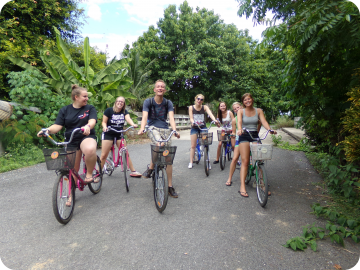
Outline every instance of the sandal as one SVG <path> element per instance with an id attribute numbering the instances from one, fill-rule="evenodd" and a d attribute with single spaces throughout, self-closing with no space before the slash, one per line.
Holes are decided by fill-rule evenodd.
<path id="1" fill-rule="evenodd" d="M 232 181 L 229 182 L 228 180 L 225 185 L 227 186 L 231 186 L 232 185 Z"/>
<path id="2" fill-rule="evenodd" d="M 72 205 L 72 195 L 70 195 L 66 203 L 66 206 L 69 207 Z"/>
<path id="3" fill-rule="evenodd" d="M 89 177 L 89 178 L 87 177 L 86 176 L 84 180 L 85 184 L 93 183 L 97 183 L 101 180 L 100 179 L 99 177 Z M 92 180 L 87 180 L 87 179 L 91 179 Z"/>
<path id="4" fill-rule="evenodd" d="M 238 191 L 239 194 L 243 197 L 248 198 L 249 197 L 247 193 L 248 192 L 244 192 Z M 245 195 L 246 195 L 246 196 L 245 197 Z"/>
<path id="5" fill-rule="evenodd" d="M 142 176 L 142 174 L 136 171 L 132 171 L 130 175 L 131 177 L 135 177 L 138 178 Z"/>

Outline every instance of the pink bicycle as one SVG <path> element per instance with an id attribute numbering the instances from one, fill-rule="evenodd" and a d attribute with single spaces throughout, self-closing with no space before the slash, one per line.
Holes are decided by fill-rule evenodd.
<path id="1" fill-rule="evenodd" d="M 110 156 L 106 159 L 103 170 L 105 175 L 106 174 L 111 175 L 115 169 L 117 167 L 121 166 L 121 169 L 124 173 L 126 191 L 129 192 L 129 181 L 130 173 L 129 175 L 130 170 L 129 165 L 129 156 L 128 151 L 125 145 L 125 140 L 122 134 L 120 142 L 120 145 L 117 152 L 117 157 L 116 159 L 116 155 L 115 147 L 117 140 L 115 137 L 113 144 L 111 148 L 111 152 Z M 108 130 L 114 131 L 118 133 L 123 133 L 127 132 L 130 129 L 135 127 L 131 126 L 125 130 L 121 130 L 119 131 L 108 126 Z"/>
<path id="2" fill-rule="evenodd" d="M 52 198 L 53 211 L 57 221 L 63 224 L 67 224 L 71 220 L 75 205 L 75 190 L 76 186 L 82 192 L 87 184 L 90 190 L 94 195 L 100 192 L 102 184 L 102 170 L 99 156 L 98 158 L 92 174 L 94 179 L 98 178 L 99 182 L 86 183 L 84 181 L 86 174 L 87 168 L 86 168 L 84 155 L 82 155 L 83 164 L 82 166 L 83 174 L 79 175 L 77 171 L 74 168 L 76 156 L 76 149 L 70 149 L 66 146 L 71 142 L 75 133 L 81 130 L 80 128 L 74 129 L 68 142 L 56 142 L 50 135 L 46 133 L 47 129 L 42 129 L 43 135 L 51 139 L 52 143 L 59 146 L 63 144 L 64 148 L 52 149 L 43 149 L 45 159 L 48 170 L 55 170 L 58 177 L 54 184 Z"/>

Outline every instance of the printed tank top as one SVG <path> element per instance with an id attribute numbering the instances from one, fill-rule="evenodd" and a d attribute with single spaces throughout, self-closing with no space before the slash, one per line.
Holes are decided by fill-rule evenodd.
<path id="1" fill-rule="evenodd" d="M 193 114 L 194 122 L 197 123 L 202 129 L 205 125 L 205 110 L 203 105 L 200 110 L 201 111 L 198 111 L 196 110 L 194 105 L 191 107 L 193 108 L 192 112 L 193 110 Z"/>
<path id="2" fill-rule="evenodd" d="M 242 126 L 243 128 L 247 128 L 250 131 L 257 131 L 258 117 L 258 115 L 257 108 L 254 108 L 256 113 L 255 114 L 255 115 L 251 117 L 247 117 L 245 113 L 245 109 L 243 109 Z"/>
<path id="3" fill-rule="evenodd" d="M 223 119 L 222 120 L 222 124 L 224 129 L 227 130 L 231 130 L 232 128 L 231 123 L 231 119 L 230 112 L 228 109 L 227 114 L 227 116 Z"/>

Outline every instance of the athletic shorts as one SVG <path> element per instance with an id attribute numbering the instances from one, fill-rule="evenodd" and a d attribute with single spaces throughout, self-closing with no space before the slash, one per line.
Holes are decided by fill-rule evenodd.
<path id="1" fill-rule="evenodd" d="M 102 134 L 102 138 L 100 139 L 104 140 L 108 140 L 113 141 L 115 137 L 118 140 L 120 140 L 122 136 L 122 133 L 115 134 L 107 132 L 103 132 Z"/>
<path id="2" fill-rule="evenodd" d="M 164 140 L 168 138 L 171 132 L 171 130 L 169 129 L 159 128 L 151 126 L 152 130 L 153 131 L 147 131 L 147 135 L 150 139 L 151 140 L 151 144 L 155 145 L 158 143 L 157 140 L 162 139 Z M 171 146 L 172 142 L 172 141 L 171 137 L 170 140 L 166 143 L 164 144 L 167 146 Z"/>
<path id="3" fill-rule="evenodd" d="M 236 142 L 236 144 L 240 145 L 238 144 L 242 143 L 247 142 L 252 142 L 257 141 L 256 138 L 259 138 L 258 133 L 257 131 L 250 131 L 251 134 L 254 139 L 254 141 L 250 136 L 247 132 L 246 132 L 241 135 Z"/>
<path id="4" fill-rule="evenodd" d="M 80 150 L 80 145 L 82 141 L 88 138 L 93 138 L 96 142 L 97 140 L 97 139 L 96 135 L 87 135 L 89 136 L 85 136 L 81 138 L 73 138 L 73 139 L 70 144 L 67 145 L 67 147 L 72 148 L 77 148 L 75 149 Z"/>

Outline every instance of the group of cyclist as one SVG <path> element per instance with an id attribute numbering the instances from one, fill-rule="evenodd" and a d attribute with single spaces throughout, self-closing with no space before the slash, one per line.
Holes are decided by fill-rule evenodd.
<path id="1" fill-rule="evenodd" d="M 233 103 L 232 108 L 236 116 L 228 110 L 225 102 L 220 102 L 216 119 L 207 105 L 203 105 L 205 96 L 201 94 L 196 95 L 194 105 L 189 107 L 189 114 L 192 125 L 190 132 L 191 144 L 189 169 L 192 168 L 193 160 L 198 134 L 202 128 L 206 127 L 206 114 L 216 123 L 218 127 L 223 126 L 226 132 L 233 135 L 232 144 L 234 148 L 234 156 L 230 166 L 229 178 L 225 184 L 229 186 L 238 160 L 241 154 L 241 165 L 240 176 L 241 184 L 239 194 L 244 197 L 248 197 L 245 187 L 245 179 L 249 162 L 250 150 L 249 143 L 255 141 L 246 133 L 242 133 L 245 126 L 252 134 L 252 138 L 257 138 L 261 123 L 268 131 L 270 128 L 261 109 L 253 107 L 254 100 L 248 92 L 242 96 L 242 103 L 245 108 L 238 102 Z M 74 169 L 78 171 L 80 166 L 81 154 L 84 153 L 86 168 L 94 168 L 97 158 L 96 152 L 97 144 L 94 127 L 97 121 L 97 112 L 94 106 L 88 104 L 88 90 L 73 84 L 71 96 L 73 103 L 60 109 L 55 123 L 45 130 L 49 134 L 55 134 L 65 127 L 65 139 L 68 140 L 73 130 L 80 127 L 83 133 L 77 133 L 68 147 L 77 148 L 76 160 Z M 170 131 L 167 122 L 167 117 L 172 130 L 176 131 L 173 103 L 165 98 L 166 86 L 164 80 L 156 80 L 154 89 L 155 96 L 144 101 L 142 118 L 139 135 L 143 134 L 146 125 L 154 128 L 147 133 L 153 145 L 160 139 L 168 138 Z M 139 127 L 132 120 L 126 108 L 125 97 L 117 97 L 113 107 L 105 110 L 102 121 L 102 139 L 101 164 L 103 168 L 115 136 L 120 144 L 120 134 L 107 129 L 111 128 L 120 131 L 126 122 L 135 127 Z M 150 178 L 154 169 L 154 165 L 151 160 L 146 171 L 142 174 L 136 171 L 129 156 L 130 176 L 137 177 Z M 172 184 L 172 165 L 168 165 L 166 169 L 168 180 L 168 194 L 176 199 L 178 196 Z M 85 177 L 85 183 L 99 182 L 97 178 L 92 176 L 92 171 L 88 170 Z M 219 162 L 221 142 L 219 142 L 216 159 L 213 163 L 215 164 Z M 44 136 L 41 130 L 36 136 Z M 171 139 L 165 144 L 171 147 Z M 175 132 L 175 137 L 180 138 L 180 134 Z"/>

